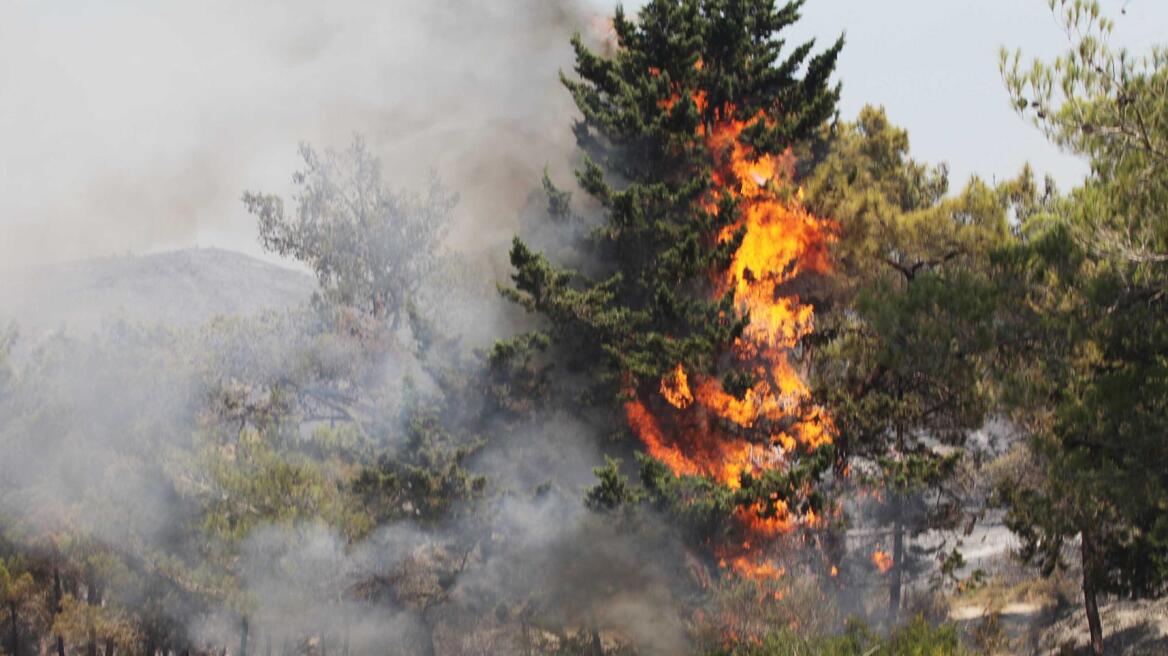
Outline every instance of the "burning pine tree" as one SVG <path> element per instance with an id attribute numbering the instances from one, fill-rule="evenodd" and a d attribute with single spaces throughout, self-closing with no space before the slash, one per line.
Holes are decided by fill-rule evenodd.
<path id="1" fill-rule="evenodd" d="M 722 563 L 751 578 L 775 578 L 781 571 L 761 553 L 767 539 L 801 525 L 815 525 L 825 509 L 815 481 L 832 464 L 831 421 L 813 402 L 792 355 L 813 326 L 813 308 L 797 293 L 809 279 L 827 272 L 831 224 L 804 211 L 794 177 L 793 145 L 806 138 L 834 113 L 839 89 L 828 84 L 843 40 L 814 56 L 809 42 L 784 55 L 779 34 L 798 18 L 799 1 L 777 8 L 772 0 L 653 0 L 631 21 L 618 7 L 612 22 L 614 42 L 608 57 L 596 54 L 575 38 L 577 79 L 563 79 L 583 117 L 573 128 L 585 160 L 577 179 L 605 216 L 590 245 L 598 260 L 590 277 L 558 267 L 517 239 L 511 252 L 515 285 L 506 295 L 547 320 L 549 333 L 500 345 L 494 362 L 514 372 L 524 347 L 552 342 L 556 365 L 587 385 L 576 398 L 602 408 L 616 400 L 629 427 L 650 457 L 643 460 L 642 480 L 651 495 L 683 520 Z M 611 503 L 622 501 L 624 488 L 610 475 Z M 562 205 L 565 196 L 553 190 L 552 200 Z"/>

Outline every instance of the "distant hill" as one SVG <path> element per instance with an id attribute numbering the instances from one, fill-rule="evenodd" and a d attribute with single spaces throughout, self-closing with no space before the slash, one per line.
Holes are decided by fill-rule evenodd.
<path id="1" fill-rule="evenodd" d="M 270 264 L 240 253 L 216 249 L 191 249 L 148 255 L 105 258 L 11 270 L 0 270 L 0 326 L 15 320 L 23 332 L 35 334 L 62 328 L 71 333 L 86 333 L 106 320 L 117 319 L 185 327 L 195 325 L 220 315 L 252 315 L 266 310 L 296 307 L 310 298 L 316 282 L 306 273 Z"/>

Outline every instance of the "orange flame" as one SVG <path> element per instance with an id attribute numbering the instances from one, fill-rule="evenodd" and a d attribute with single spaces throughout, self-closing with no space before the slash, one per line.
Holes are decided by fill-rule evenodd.
<path id="1" fill-rule="evenodd" d="M 679 409 L 686 409 L 694 400 L 688 384 L 688 379 L 683 366 L 679 363 L 672 374 L 662 378 L 660 390 L 662 395 L 670 404 Z"/>
<path id="2" fill-rule="evenodd" d="M 769 560 L 755 561 L 745 556 L 740 556 L 730 561 L 729 566 L 741 575 L 754 580 L 767 580 L 771 581 L 781 579 L 785 574 L 785 569 L 776 565 Z M 723 561 L 723 568 L 728 565 Z"/>
<path id="3" fill-rule="evenodd" d="M 877 550 L 873 552 L 871 559 L 881 574 L 885 574 L 893 567 L 894 561 L 891 555 L 881 550 Z"/>
<path id="4" fill-rule="evenodd" d="M 660 380 L 659 393 L 669 407 L 636 397 L 625 405 L 627 420 L 651 456 L 665 463 L 675 475 L 705 475 L 732 489 L 742 488 L 744 477 L 786 467 L 791 454 L 801 449 L 811 451 L 832 441 L 833 426 L 824 409 L 810 403 L 810 392 L 790 356 L 793 349 L 813 328 L 813 308 L 784 287 L 805 272 L 825 273 L 830 269 L 827 249 L 833 237 L 831 223 L 810 214 L 802 205 L 802 189 L 790 192 L 795 160 L 789 150 L 779 155 L 756 154 L 741 136 L 750 125 L 770 120 L 761 112 L 749 121 L 727 118 L 697 129 L 713 161 L 713 192 L 699 204 L 705 212 L 717 215 L 724 193 L 736 198 L 738 213 L 714 239 L 723 244 L 742 236 L 728 268 L 713 279 L 715 296 L 731 293 L 736 307 L 749 314 L 750 324 L 733 346 L 733 355 L 741 370 L 751 374 L 748 388 L 735 395 L 716 377 L 700 371 L 687 372 L 682 363 Z M 817 526 L 823 520 L 812 511 L 800 516 L 778 498 L 737 510 L 736 518 L 746 535 L 769 539 L 800 526 Z M 741 549 L 720 549 L 723 565 L 754 581 L 778 578 L 783 572 L 760 552 L 751 553 L 748 539 Z M 708 98 L 701 90 L 690 95 L 699 111 L 706 112 Z M 682 98 L 677 91 L 660 106 L 668 111 Z M 732 117 L 736 108 L 724 107 L 718 115 Z M 662 408 L 659 416 L 650 408 Z"/>

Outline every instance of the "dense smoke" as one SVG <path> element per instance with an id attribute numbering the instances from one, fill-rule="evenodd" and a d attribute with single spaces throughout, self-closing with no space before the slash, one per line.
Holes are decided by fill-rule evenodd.
<path id="1" fill-rule="evenodd" d="M 341 146 L 356 132 L 366 136 L 394 186 L 416 187 L 434 169 L 463 196 L 455 246 L 478 251 L 491 249 L 512 233 L 517 210 L 545 164 L 563 175 L 572 140 L 564 119 L 571 114 L 571 99 L 557 84 L 558 70 L 572 68 L 567 38 L 576 30 L 588 35 L 600 24 L 580 2 L 566 0 L 507 2 L 370 2 L 348 0 L 323 7 L 310 2 L 202 3 L 183 7 L 141 2 L 64 9 L 32 4 L 8 6 L 0 23 L 0 56 L 22 64 L 5 77 L 6 108 L 0 201 L 0 262 L 5 266 L 172 248 L 198 242 L 257 252 L 253 225 L 237 201 L 241 188 L 283 190 L 296 163 L 296 142 Z"/>
<path id="2" fill-rule="evenodd" d="M 12 153 L 38 153 L 4 182 L 18 191 L 0 197 L 0 566 L 31 571 L 40 587 L 10 607 L 12 656 L 28 656 L 55 641 L 102 656 L 187 650 L 237 656 L 311 654 L 625 653 L 668 654 L 758 637 L 799 622 L 820 635 L 841 630 L 840 611 L 870 614 L 872 580 L 893 571 L 907 583 L 933 575 L 951 535 L 905 528 L 907 520 L 938 510 L 907 494 L 888 505 L 875 485 L 842 511 L 873 524 L 849 533 L 842 514 L 810 504 L 792 515 L 777 490 L 730 530 L 717 517 L 742 510 L 741 490 L 769 473 L 779 482 L 796 439 L 773 436 L 764 460 L 746 431 L 788 421 L 789 406 L 811 407 L 812 391 L 787 357 L 812 330 L 812 309 L 781 289 L 805 250 L 817 275 L 828 275 L 829 222 L 793 213 L 776 193 L 791 162 L 750 160 L 743 146 L 731 161 L 754 181 L 734 192 L 758 213 L 738 238 L 759 261 L 735 260 L 717 295 L 742 282 L 732 301 L 776 322 L 753 321 L 745 335 L 775 378 L 768 413 L 714 413 L 715 405 L 745 408 L 745 379 L 692 369 L 644 388 L 680 411 L 694 404 L 695 425 L 732 445 L 673 460 L 652 431 L 596 410 L 591 382 L 553 349 L 515 346 L 536 323 L 542 299 L 499 295 L 513 271 L 506 254 L 513 234 L 555 264 L 610 275 L 583 241 L 597 227 L 591 203 L 571 181 L 580 162 L 571 124 L 576 108 L 556 75 L 573 67 L 572 32 L 604 52 L 610 28 L 584 0 L 369 2 L 213 3 L 194 8 L 141 4 L 62 15 L 30 5 L 0 30 L 0 52 L 27 54 L 31 72 L 14 76 L 14 92 L 31 99 Z M 818 406 L 791 431 L 809 449 L 829 443 L 827 411 Z M 597 296 L 571 297 L 579 280 L 531 267 L 568 290 L 565 314 L 588 315 Z M 131 256 L 196 242 L 261 253 L 269 263 L 217 250 Z M 830 609 L 808 619 L 788 610 L 784 597 Z M 649 452 L 640 482 L 628 483 L 638 449 Z M 96 116 L 106 130 L 82 132 L 79 107 Z M 739 121 L 712 134 L 735 142 L 747 127 Z M 873 459 L 856 468 L 857 480 L 880 475 Z M 37 148 L 60 141 L 50 130 L 71 134 L 69 149 Z M 630 422 L 641 402 L 621 397 Z M 296 272 L 272 264 L 281 255 L 295 260 Z M 597 503 L 597 491 L 626 497 Z"/>
<path id="3" fill-rule="evenodd" d="M 358 407 L 372 452 L 394 454 L 407 449 L 409 403 L 442 402 L 441 393 L 417 351 L 395 343 L 373 362 L 362 345 L 336 334 L 313 334 L 314 312 L 303 309 L 236 318 L 224 317 L 194 328 L 174 329 L 108 321 L 86 335 L 57 334 L 25 346 L 13 360 L 14 377 L 0 395 L 0 436 L 6 455 L 0 468 L 0 515 L 10 521 L 3 537 L 50 559 L 108 552 L 170 585 L 201 591 L 216 601 L 201 609 L 180 602 L 159 611 L 200 647 L 240 649 L 241 615 L 248 619 L 252 649 L 301 650 L 351 649 L 355 653 L 414 653 L 430 640 L 441 653 L 466 653 L 474 639 L 515 654 L 526 643 L 560 639 L 539 627 L 560 626 L 576 631 L 603 626 L 652 653 L 677 653 L 686 640 L 673 600 L 677 584 L 689 585 L 683 549 L 673 533 L 652 521 L 633 531 L 586 511 L 580 493 L 593 482 L 592 468 L 602 463 L 595 428 L 562 415 L 546 415 L 518 434 L 499 434 L 489 415 L 477 426 L 490 440 L 470 464 L 473 471 L 488 478 L 491 500 L 434 522 L 390 521 L 355 541 L 314 518 L 241 526 L 239 554 L 222 563 L 231 578 L 184 566 L 220 549 L 201 535 L 207 522 L 237 512 L 247 493 L 287 468 L 268 447 L 311 453 L 332 448 L 314 432 L 322 421 L 298 415 L 301 426 L 273 432 L 259 417 L 293 411 L 281 381 L 298 381 L 296 391 L 356 379 L 371 393 Z M 271 499 L 276 516 L 329 511 L 332 495 L 304 489 L 305 498 Z M 139 583 L 113 575 L 103 587 L 104 600 L 134 609 L 144 596 Z M 261 463 L 234 475 L 228 468 L 242 461 Z M 82 592 L 95 584 L 82 570 L 77 585 Z"/>
<path id="4" fill-rule="evenodd" d="M 560 183 L 571 180 L 571 100 L 555 76 L 572 65 L 568 38 L 574 30 L 598 39 L 596 18 L 575 2 L 352 3 L 328 8 L 219 5 L 162 13 L 150 6 L 94 16 L 84 32 L 68 18 L 28 10 L 17 18 L 45 31 L 35 40 L 12 34 L 6 45 L 85 79 L 114 79 L 121 103 L 105 109 L 108 131 L 77 137 L 67 157 L 21 167 L 21 194 L 5 194 L 3 262 L 36 267 L 9 271 L 0 285 L 1 316 L 16 329 L 0 399 L 3 408 L 0 512 L 11 528 L 1 538 L 55 562 L 89 562 L 87 553 L 113 553 L 145 579 L 84 567 L 66 576 L 65 593 L 136 610 L 161 590 L 196 590 L 205 601 L 193 607 L 184 593 L 148 610 L 161 629 L 146 642 L 188 639 L 198 648 L 288 652 L 402 653 L 522 650 L 524 645 L 587 639 L 601 626 L 653 653 L 677 653 L 686 643 L 673 600 L 684 550 L 663 525 L 634 532 L 590 515 L 580 500 L 601 460 L 595 428 L 565 415 L 542 416 L 520 433 L 498 435 L 489 414 L 473 426 L 490 440 L 468 465 L 490 482 L 489 503 L 456 511 L 442 521 L 389 520 L 355 540 L 316 518 L 208 530 L 207 523 L 232 514 L 248 478 L 270 475 L 263 468 L 226 480 L 233 462 L 267 462 L 269 443 L 296 453 L 342 448 L 319 440 L 338 420 L 322 402 L 288 420 L 299 426 L 267 428 L 263 418 L 287 413 L 305 398 L 367 390 L 349 417 L 375 453 L 397 454 L 407 448 L 408 406 L 444 403 L 434 366 L 472 371 L 491 342 L 514 328 L 494 288 L 507 241 L 515 231 L 542 224 L 544 197 L 537 186 L 545 166 Z M 271 297 L 231 301 L 232 281 L 180 278 L 173 259 L 136 258 L 50 269 L 47 262 L 212 241 L 257 253 L 253 220 L 238 201 L 241 190 L 260 189 L 286 194 L 299 140 L 341 149 L 361 133 L 392 188 L 417 189 L 435 172 L 460 198 L 446 254 L 417 297 L 418 306 L 454 351 L 441 356 L 420 346 L 412 328 L 373 347 L 357 338 L 320 330 L 303 284 L 280 278 Z M 70 92 L 96 98 L 91 81 L 75 87 L 49 76 L 23 79 L 25 96 L 51 99 Z M 291 515 L 333 502 L 334 493 L 317 491 L 311 499 L 287 500 Z M 200 535 L 207 530 L 239 535 L 234 557 Z M 213 268 L 244 277 L 247 266 L 218 255 Z M 108 278 L 139 280 L 144 292 L 107 289 Z M 536 234 L 537 244 L 552 245 L 580 231 Z M 180 275 L 207 265 L 203 255 L 177 264 Z M 44 185 L 50 178 L 76 192 L 53 196 Z M 57 107 L 48 115 L 65 126 L 78 118 Z M 54 55 L 43 50 L 66 37 L 72 41 Z M 163 101 L 182 104 L 180 111 L 158 112 Z M 327 432 L 331 439 L 354 439 L 351 431 Z M 213 562 L 211 572 L 188 564 Z"/>
<path id="5" fill-rule="evenodd" d="M 290 652 L 514 653 L 571 640 L 634 644 L 646 653 L 677 654 L 689 646 L 677 599 L 704 578 L 674 531 L 649 514 L 633 526 L 588 512 L 580 499 L 602 461 L 598 428 L 562 413 L 540 413 L 520 431 L 510 433 L 490 412 L 474 420 L 488 444 L 467 460 L 470 469 L 490 482 L 487 503 L 456 505 L 449 517 L 386 520 L 355 538 L 321 520 L 347 512 L 296 458 L 310 452 L 329 468 L 329 453 L 360 437 L 369 450 L 360 465 L 408 450 L 412 406 L 447 407 L 437 369 L 473 371 L 493 340 L 513 332 L 513 319 L 494 291 L 507 241 L 518 230 L 540 248 L 570 256 L 565 245 L 586 230 L 579 215 L 548 223 L 539 180 L 545 168 L 560 185 L 572 179 L 571 99 L 555 78 L 572 65 L 571 32 L 603 40 L 604 23 L 575 1 L 368 3 L 354 1 L 328 7 L 220 4 L 163 12 L 150 6 L 94 16 L 88 25 L 29 9 L 19 18 L 45 32 L 33 40 L 14 32 L 8 46 L 87 81 L 73 86 L 58 77 L 22 78 L 23 94 L 52 105 L 35 125 L 77 121 L 60 94 L 98 98 L 97 80 L 112 82 L 120 103 L 99 109 L 109 129 L 75 138 L 70 151 L 20 167 L 21 194 L 6 194 L 0 212 L 7 235 L 0 256 L 7 264 L 33 264 L 210 241 L 256 251 L 253 222 L 238 200 L 245 188 L 287 193 L 298 140 L 339 149 L 360 133 L 392 188 L 419 189 L 434 172 L 460 197 L 446 254 L 415 300 L 457 355 L 438 356 L 411 326 L 372 346 L 357 335 L 319 330 L 319 308 L 278 306 L 305 291 L 293 285 L 275 298 L 239 307 L 240 316 L 211 318 L 192 307 L 199 283 L 127 309 L 132 296 L 95 294 L 108 267 L 75 266 L 45 285 L 45 267 L 9 272 L 0 289 L 0 317 L 17 321 L 14 385 L 1 391 L 4 459 L 0 515 L 16 520 L 5 540 L 30 547 L 50 561 L 90 562 L 90 553 L 114 553 L 150 583 L 85 564 L 66 586 L 76 596 L 133 609 L 154 598 L 142 585 L 198 591 L 196 608 L 182 594 L 152 611 L 198 648 Z M 304 477 L 303 498 L 273 500 L 275 520 L 236 524 L 258 487 L 274 476 Z M 130 260 L 123 272 L 144 283 L 165 271 Z M 364 392 L 338 416 L 330 400 L 355 395 Z M 231 536 L 237 552 L 203 534 Z M 45 180 L 76 190 L 54 196 Z M 61 298 L 47 298 L 53 288 L 73 290 Z M 200 282 L 230 290 L 231 280 Z M 295 454 L 282 462 L 274 448 Z"/>

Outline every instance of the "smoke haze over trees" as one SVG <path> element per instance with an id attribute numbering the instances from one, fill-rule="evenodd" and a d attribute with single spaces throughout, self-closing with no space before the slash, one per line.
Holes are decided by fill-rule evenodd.
<path id="1" fill-rule="evenodd" d="M 0 244 L 0 267 L 213 243 L 261 255 L 253 226 L 238 199 L 240 188 L 290 190 L 288 172 L 298 166 L 297 142 L 341 146 L 361 132 L 399 187 L 422 187 L 434 168 L 465 198 L 452 239 L 463 249 L 481 253 L 488 245 L 508 242 L 533 180 L 546 164 L 567 172 L 572 136 L 562 128 L 572 103 L 556 88 L 557 71 L 571 66 L 571 51 L 563 46 L 577 29 L 590 39 L 602 36 L 603 22 L 592 5 L 572 0 L 370 3 L 354 0 L 322 7 L 310 2 L 209 3 L 168 7 L 133 0 L 101 8 L 80 5 L 54 8 L 19 4 L 5 6 L 0 35 L 5 59 L 24 62 L 5 79 L 3 133 L 12 146 L 5 152 L 0 221 L 6 237 Z"/>
<path id="2" fill-rule="evenodd" d="M 1109 45 L 1112 12 L 1089 0 L 1052 0 L 1069 49 L 1055 62 L 1002 51 L 1000 99 L 1091 172 L 1065 191 L 1030 168 L 953 181 L 948 164 L 924 162 L 895 116 L 877 105 L 841 115 L 846 22 L 825 42 L 798 39 L 801 12 L 818 0 L 648 0 L 622 10 L 564 1 L 392 3 L 392 9 L 347 0 L 338 4 L 81 7 L 57 26 L 94 50 L 93 66 L 128 65 L 142 85 L 82 94 L 111 130 L 78 136 L 78 157 L 15 171 L 8 183 L 74 191 L 5 199 L 0 275 L 0 656 L 480 654 L 777 654 L 1154 653 L 1167 648 L 1168 532 L 1165 425 L 1168 103 L 1165 49 L 1130 53 Z M 251 220 L 264 261 L 213 248 L 52 264 L 82 255 L 154 248 L 216 233 L 241 214 Z M 61 88 L 28 88 L 15 90 L 45 112 L 28 137 L 59 128 Z M 0 27 L 0 35 L 43 57 L 54 39 Z M 166 118 L 153 110 L 159 97 L 187 99 L 189 115 Z M 164 135 L 188 158 L 128 145 L 130 133 L 153 145 Z M 236 101 L 210 106 L 203 77 Z M 204 11 L 223 19 L 205 32 Z M 135 35 L 119 44 L 112 24 Z"/>

